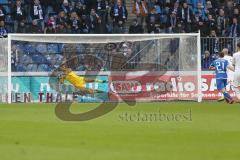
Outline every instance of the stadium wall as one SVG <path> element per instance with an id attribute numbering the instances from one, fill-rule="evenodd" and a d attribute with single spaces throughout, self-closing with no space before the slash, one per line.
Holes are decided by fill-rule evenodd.
<path id="1" fill-rule="evenodd" d="M 51 103 L 71 101 L 84 102 L 91 102 L 114 101 L 121 99 L 126 100 L 148 101 L 179 100 L 186 100 L 193 99 L 196 93 L 196 82 L 190 74 L 184 76 L 178 77 L 172 74 L 168 75 L 168 74 L 161 76 L 162 81 L 154 81 L 160 76 L 154 73 L 147 76 L 141 76 L 141 73 L 136 72 L 135 74 L 109 74 L 107 71 L 104 76 L 104 74 L 97 76 L 97 79 L 101 79 L 104 80 L 108 79 L 110 83 L 90 83 L 86 85 L 87 88 L 91 88 L 101 90 L 105 92 L 105 93 L 92 96 L 89 95 L 79 96 L 73 94 L 75 91 L 73 86 L 67 83 L 64 85 L 59 85 L 59 93 L 50 87 L 49 82 L 50 77 L 46 74 L 41 76 L 36 76 L 40 73 L 35 73 L 35 76 L 23 75 L 20 73 L 13 74 L 12 81 L 12 103 L 30 103 L 34 102 Z M 221 94 L 217 91 L 216 86 L 216 82 L 215 77 L 213 72 L 205 71 L 202 74 L 202 84 L 203 100 L 216 100 L 221 97 Z M 227 88 L 231 95 L 235 98 L 235 94 L 229 85 Z M 2 95 L 1 94 L 1 100 L 2 100 L 8 96 Z M 1 83 L 1 88 L 4 88 L 5 83 Z M 111 95 L 118 93 L 117 100 L 116 97 Z M 133 78 L 133 76 L 137 76 L 137 74 L 141 78 Z M 170 83 L 160 83 L 168 81 Z M 171 84 L 172 88 L 168 85 Z"/>
<path id="2" fill-rule="evenodd" d="M 63 85 L 53 84 L 59 89 L 58 92 L 54 89 L 50 87 L 49 81 L 50 77 L 44 76 L 15 76 L 13 77 L 12 78 L 12 102 L 15 103 L 28 103 L 32 102 L 53 103 L 71 101 L 74 99 L 74 101 L 81 102 L 93 102 L 108 101 L 108 93 L 107 95 L 108 88 L 108 84 L 104 84 L 90 83 L 85 86 L 88 88 L 100 89 L 102 90 L 106 92 L 107 93 L 101 94 L 96 95 L 98 96 L 78 96 L 74 94 L 75 90 L 73 86 L 68 83 L 67 83 Z M 107 76 L 99 76 L 96 78 L 103 80 L 107 79 Z"/>

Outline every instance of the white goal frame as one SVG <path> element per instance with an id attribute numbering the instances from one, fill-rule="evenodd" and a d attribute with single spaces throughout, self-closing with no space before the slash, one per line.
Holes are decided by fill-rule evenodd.
<path id="1" fill-rule="evenodd" d="M 12 40 L 21 40 L 21 37 L 30 37 L 32 42 L 39 42 L 37 38 L 38 37 L 44 38 L 45 37 L 63 37 L 61 38 L 68 37 L 74 37 L 74 39 L 81 36 L 82 37 L 86 37 L 86 42 L 87 41 L 89 37 L 100 37 L 104 36 L 113 37 L 118 37 L 116 41 L 119 42 L 121 39 L 121 37 L 130 37 L 134 39 L 134 40 L 138 40 L 137 37 L 139 36 L 142 38 L 146 38 L 146 40 L 153 38 L 176 38 L 193 36 L 197 37 L 197 78 L 198 92 L 197 90 L 198 96 L 197 101 L 202 103 L 203 98 L 202 89 L 201 84 L 202 86 L 202 80 L 201 59 L 201 39 L 200 30 L 198 33 L 170 34 L 8 34 L 8 104 L 12 103 L 12 95 L 11 91 L 12 85 L 12 77 L 15 74 L 11 72 L 12 68 L 11 67 L 11 44 Z M 108 75 L 108 72 L 104 72 L 106 73 L 101 73 L 107 75 Z M 72 41 L 67 43 L 73 43 L 75 42 L 73 41 Z M 49 43 L 55 43 L 50 41 L 49 41 Z M 76 42 L 74 43 L 79 43 L 80 42 Z M 44 41 L 47 42 L 48 44 L 48 41 Z M 59 42 L 54 42 L 57 43 Z"/>

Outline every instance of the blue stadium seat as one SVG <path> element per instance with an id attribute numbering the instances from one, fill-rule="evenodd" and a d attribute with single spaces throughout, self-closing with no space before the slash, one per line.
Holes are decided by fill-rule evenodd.
<path id="1" fill-rule="evenodd" d="M 58 44 L 59 46 L 59 52 L 62 53 L 63 53 L 64 44 Z"/>
<path id="2" fill-rule="evenodd" d="M 25 54 L 21 56 L 19 60 L 20 63 L 23 64 L 27 64 L 32 63 L 32 59 L 27 55 Z"/>
<path id="3" fill-rule="evenodd" d="M 31 64 L 27 65 L 27 66 L 26 70 L 30 72 L 37 72 L 37 70 L 38 66 L 35 64 Z"/>
<path id="4" fill-rule="evenodd" d="M 47 45 L 45 44 L 40 44 L 36 45 L 36 51 L 39 51 L 37 52 L 44 54 L 42 53 L 47 53 Z"/>
<path id="5" fill-rule="evenodd" d="M 5 5 L 3 6 L 6 11 L 7 14 L 11 14 L 11 8 L 7 5 Z"/>
<path id="6" fill-rule="evenodd" d="M 20 64 L 16 66 L 16 71 L 19 72 L 25 72 L 26 71 L 26 67 Z"/>
<path id="7" fill-rule="evenodd" d="M 52 63 L 54 65 L 58 65 L 62 64 L 63 58 L 63 56 L 59 54 L 58 54 L 54 55 L 54 57 Z"/>
<path id="8" fill-rule="evenodd" d="M 85 46 L 81 44 L 80 44 L 76 45 L 77 54 L 78 53 L 83 53 L 85 49 Z M 63 50 L 65 46 L 64 44 L 59 44 L 59 53 L 63 53 Z"/>
<path id="9" fill-rule="evenodd" d="M 33 63 L 38 63 L 36 64 L 44 63 L 44 59 L 42 55 L 38 54 L 34 54 L 33 53 L 32 58 Z"/>
<path id="10" fill-rule="evenodd" d="M 82 66 L 78 66 L 76 69 L 76 71 L 86 71 L 86 67 Z"/>
<path id="11" fill-rule="evenodd" d="M 21 44 L 16 44 L 16 49 L 18 52 L 19 53 L 26 53 L 25 47 Z"/>
<path id="12" fill-rule="evenodd" d="M 50 69 L 49 65 L 45 64 L 41 64 L 38 66 L 38 70 L 36 71 L 41 72 L 50 72 L 51 71 L 51 67 Z"/>
<path id="13" fill-rule="evenodd" d="M 11 15 L 7 15 L 5 18 L 5 23 L 12 23 L 13 26 L 14 21 L 13 23 L 12 16 Z"/>
<path id="14" fill-rule="evenodd" d="M 0 4 L 8 4 L 8 0 L 0 0 Z"/>
<path id="15" fill-rule="evenodd" d="M 61 66 L 59 65 L 54 65 L 53 64 L 52 69 L 57 69 Z"/>
<path id="16" fill-rule="evenodd" d="M 36 49 L 34 45 L 32 44 L 29 44 L 25 45 L 25 48 L 28 53 L 36 53 Z"/>
<path id="17" fill-rule="evenodd" d="M 79 53 L 83 53 L 85 49 L 85 46 L 81 44 L 77 45 L 77 52 Z"/>
<path id="18" fill-rule="evenodd" d="M 45 60 L 45 63 L 48 64 L 53 64 L 53 60 L 52 57 L 54 57 L 48 54 L 44 56 Z"/>
<path id="19" fill-rule="evenodd" d="M 42 54 L 42 63 L 47 64 L 51 64 L 51 60 L 50 62 L 48 57 L 47 56 L 49 55 Z"/>
<path id="20" fill-rule="evenodd" d="M 59 45 L 57 44 L 48 44 L 48 53 L 51 53 L 49 54 L 53 53 L 54 54 L 59 53 Z"/>

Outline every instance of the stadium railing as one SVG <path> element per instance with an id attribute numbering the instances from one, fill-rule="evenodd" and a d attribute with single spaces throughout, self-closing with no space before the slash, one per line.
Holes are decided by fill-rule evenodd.
<path id="1" fill-rule="evenodd" d="M 229 54 L 232 55 L 236 50 L 237 44 L 239 40 L 239 37 L 202 37 L 201 39 L 201 43 L 202 61 L 202 69 L 204 70 L 208 70 L 208 68 L 212 61 L 218 58 L 218 53 L 222 51 L 225 47 L 226 48 L 229 50 Z"/>

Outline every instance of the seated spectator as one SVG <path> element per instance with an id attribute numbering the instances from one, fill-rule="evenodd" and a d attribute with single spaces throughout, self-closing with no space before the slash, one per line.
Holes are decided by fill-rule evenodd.
<path id="1" fill-rule="evenodd" d="M 61 22 L 63 23 L 58 24 L 56 29 L 56 33 L 63 34 L 65 34 L 70 33 L 66 26 L 66 23 L 65 23 Z"/>
<path id="2" fill-rule="evenodd" d="M 238 19 L 238 22 L 240 22 L 240 19 L 239 8 L 235 7 L 233 13 L 233 17 L 231 18 L 235 18 L 234 17 Z"/>
<path id="3" fill-rule="evenodd" d="M 194 8 L 198 7 L 201 2 L 201 6 L 203 6 L 203 9 L 206 5 L 206 0 L 195 0 L 193 1 L 194 3 L 193 2 Z"/>
<path id="4" fill-rule="evenodd" d="M 202 69 L 208 70 L 211 64 L 215 59 L 210 56 L 210 52 L 209 51 L 205 51 L 203 56 L 202 57 Z"/>
<path id="5" fill-rule="evenodd" d="M 203 20 L 200 20 L 196 26 L 196 31 L 199 31 L 200 29 L 201 35 L 201 36 L 206 37 L 207 37 L 209 33 L 207 32 L 209 32 L 207 27 L 206 29 L 206 26 Z"/>
<path id="6" fill-rule="evenodd" d="M 117 0 L 117 4 L 116 2 L 114 5 L 111 9 L 111 10 L 110 14 L 113 20 L 113 25 L 115 34 L 116 33 L 123 33 L 123 28 L 125 25 L 126 19 L 127 21 L 128 13 L 126 8 L 127 7 L 123 5 L 122 0 Z"/>
<path id="7" fill-rule="evenodd" d="M 185 28 L 183 23 L 179 23 L 181 22 L 177 23 L 177 26 L 175 28 L 174 27 L 172 31 L 174 32 L 172 33 L 185 33 L 185 29 L 183 28 Z"/>
<path id="8" fill-rule="evenodd" d="M 8 33 L 5 27 L 5 25 L 4 21 L 0 21 L 0 38 L 6 38 Z"/>
<path id="9" fill-rule="evenodd" d="M 144 1 L 146 0 L 136 0 L 136 2 L 134 4 L 133 8 L 132 13 L 135 14 L 138 21 L 139 23 L 140 21 L 141 25 L 145 26 L 144 22 L 146 21 L 146 17 L 148 14 L 148 7 L 146 2 Z"/>
<path id="10" fill-rule="evenodd" d="M 156 9 L 154 7 L 148 15 L 147 20 L 147 25 L 148 23 L 147 27 L 148 33 L 159 33 L 160 21 L 159 15 L 156 13 Z"/>
<path id="11" fill-rule="evenodd" d="M 150 22 L 147 27 L 148 34 L 149 33 L 159 33 L 159 29 L 155 24 L 155 22 Z"/>
<path id="12" fill-rule="evenodd" d="M 69 13 L 69 16 L 73 8 L 72 7 L 68 0 L 63 0 L 63 2 L 61 8 L 65 13 L 66 14 L 68 15 Z"/>
<path id="13" fill-rule="evenodd" d="M 206 4 L 206 9 L 205 10 L 206 14 L 208 14 L 215 15 L 216 13 L 216 8 L 213 8 L 212 2 L 211 1 L 207 1 Z"/>
<path id="14" fill-rule="evenodd" d="M 235 16 L 232 21 L 232 25 L 228 28 L 228 33 L 229 37 L 236 37 L 240 36 L 240 25 L 238 24 L 238 20 Z"/>
<path id="15" fill-rule="evenodd" d="M 55 30 L 56 28 L 56 20 L 54 16 L 50 16 L 47 22 L 47 24 L 52 24 L 52 26 Z"/>
<path id="16" fill-rule="evenodd" d="M 95 9 L 92 9 L 89 17 L 90 31 L 90 33 L 103 33 L 104 29 L 103 28 L 105 27 L 101 26 L 101 19 L 97 13 L 96 13 Z"/>
<path id="17" fill-rule="evenodd" d="M 142 25 L 139 24 L 137 19 L 135 19 L 134 18 L 133 23 L 130 27 L 129 29 L 129 33 L 134 34 L 132 33 L 137 34 L 143 33 L 143 29 Z"/>
<path id="18" fill-rule="evenodd" d="M 32 16 L 31 14 L 32 20 L 33 20 L 37 21 L 38 24 L 36 24 L 40 26 L 42 31 L 43 31 L 45 27 L 44 26 L 44 15 L 45 17 L 44 13 L 44 9 L 40 3 L 40 0 L 34 0 L 34 4 L 32 6 L 31 10 Z"/>
<path id="19" fill-rule="evenodd" d="M 219 15 L 217 17 L 217 27 L 219 34 L 219 36 L 225 36 L 227 31 L 227 27 L 229 22 L 229 19 L 225 17 L 225 13 L 223 9 L 220 9 L 219 11 Z"/>
<path id="20" fill-rule="evenodd" d="M 69 20 L 69 24 L 71 28 L 72 33 L 80 33 L 80 19 L 76 12 L 72 12 Z"/>
<path id="21" fill-rule="evenodd" d="M 168 32 L 169 33 L 174 33 L 175 31 L 176 26 L 177 28 L 177 19 L 176 12 L 173 11 L 168 18 L 167 22 Z"/>
<path id="22" fill-rule="evenodd" d="M 16 4 L 14 4 L 14 6 L 12 10 L 12 13 L 13 17 L 12 15 L 14 22 L 14 32 L 16 33 L 21 32 L 19 33 L 23 33 L 22 30 L 23 26 L 25 25 L 26 15 L 25 11 L 23 7 L 22 2 L 21 0 L 16 0 Z M 22 29 L 19 29 L 20 28 Z"/>
<path id="23" fill-rule="evenodd" d="M 78 2 L 77 4 L 76 2 L 76 5 L 74 9 L 75 13 L 76 12 L 81 19 L 82 17 L 83 16 L 87 16 L 88 14 L 86 5 L 82 3 Z"/>
<path id="24" fill-rule="evenodd" d="M 68 17 L 67 16 L 63 10 L 61 10 L 58 14 L 57 18 L 56 19 L 56 25 L 62 24 L 63 23 L 66 25 L 68 21 Z"/>
<path id="25" fill-rule="evenodd" d="M 82 17 L 82 21 L 80 25 L 80 32 L 84 34 L 85 34 L 90 32 L 90 28 L 87 22 L 87 18 L 88 17 L 84 16 Z"/>
<path id="26" fill-rule="evenodd" d="M 38 34 L 43 32 L 41 28 L 38 24 L 38 21 L 37 20 L 33 20 L 32 23 L 31 27 L 28 29 L 29 33 L 33 33 Z"/>
<path id="27" fill-rule="evenodd" d="M 5 8 L 1 5 L 0 6 L 0 21 L 4 21 L 5 20 L 6 12 Z"/>
<path id="28" fill-rule="evenodd" d="M 194 13 L 198 12 L 200 17 L 201 17 L 202 20 L 206 20 L 207 19 L 206 14 L 206 13 L 203 3 L 199 2 L 197 6 L 197 7 L 194 8 Z"/>
<path id="29" fill-rule="evenodd" d="M 109 4 L 109 0 L 97 0 L 97 8 L 96 6 L 97 10 L 97 14 L 101 17 L 103 25 L 105 26 L 108 21 L 108 17 L 107 19 L 108 14 Z"/>
<path id="30" fill-rule="evenodd" d="M 233 7 L 233 1 L 232 0 L 228 0 L 226 3 L 226 5 L 224 9 L 226 16 L 232 18 L 233 16 L 233 11 L 232 13 L 233 9 L 234 5 Z"/>
<path id="31" fill-rule="evenodd" d="M 189 7 L 188 6 L 187 2 L 183 2 L 182 7 L 178 9 L 177 16 L 182 23 L 183 23 L 185 27 L 185 31 L 189 33 L 190 32 L 192 31 L 193 14 L 193 12 L 191 8 Z"/>
<path id="32" fill-rule="evenodd" d="M 221 41 L 220 43 L 218 36 L 217 38 L 217 34 L 215 30 L 211 30 L 210 33 L 208 40 L 207 47 L 207 48 L 211 54 L 212 58 L 215 58 L 215 60 L 218 56 L 219 51 L 220 53 L 220 45 Z"/>
<path id="33" fill-rule="evenodd" d="M 212 15 L 209 14 L 208 16 L 208 20 L 204 23 L 207 25 L 205 25 L 208 29 L 210 31 L 214 30 L 217 34 L 217 25 L 215 20 Z M 210 35 L 210 32 L 209 33 Z"/>
<path id="34" fill-rule="evenodd" d="M 45 34 L 52 34 L 56 33 L 56 29 L 54 27 L 52 23 L 48 23 L 48 24 L 44 31 Z"/>
<path id="35" fill-rule="evenodd" d="M 194 15 L 193 19 L 192 28 L 192 32 L 198 32 L 199 30 L 198 25 L 199 27 L 199 22 L 203 22 L 203 20 L 200 16 L 199 12 L 196 12 Z"/>

